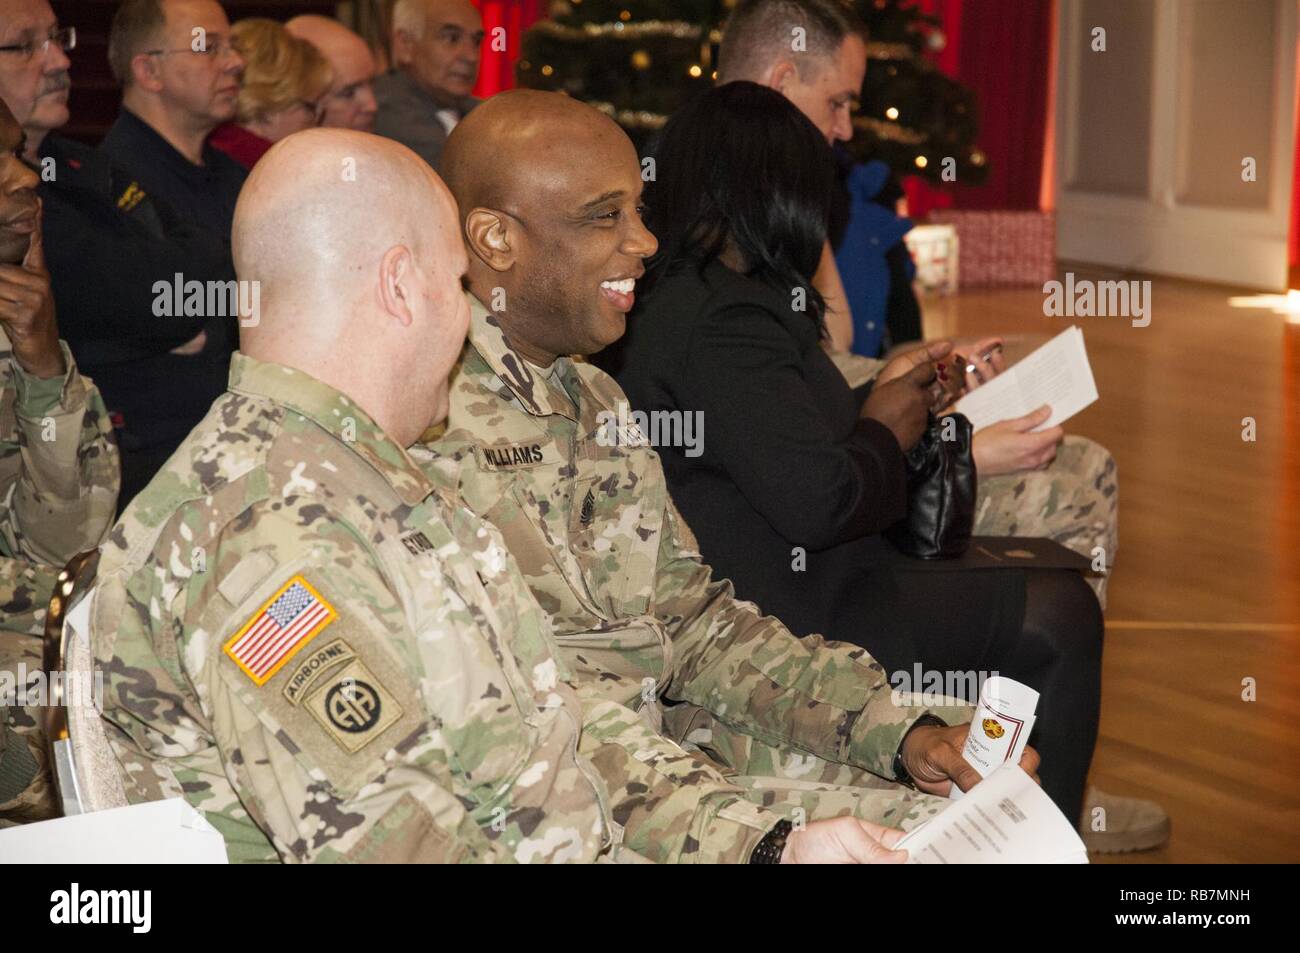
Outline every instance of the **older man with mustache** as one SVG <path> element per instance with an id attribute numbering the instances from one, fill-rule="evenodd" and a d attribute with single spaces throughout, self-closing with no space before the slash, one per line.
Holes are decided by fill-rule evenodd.
<path id="1" fill-rule="evenodd" d="M 45 246 L 60 329 L 79 365 L 101 388 L 115 424 L 122 455 L 122 504 L 142 487 L 224 389 L 229 352 L 216 346 L 224 330 L 220 318 L 179 314 L 162 320 L 154 315 L 154 282 L 180 274 L 205 281 L 234 278 L 226 233 L 184 219 L 152 193 L 151 187 L 103 152 L 57 135 L 68 119 L 69 51 L 77 41 L 73 27 L 59 23 L 47 0 L 0 0 L 0 96 L 11 108 L 25 136 L 22 158 L 41 175 L 36 189 L 44 206 Z"/>

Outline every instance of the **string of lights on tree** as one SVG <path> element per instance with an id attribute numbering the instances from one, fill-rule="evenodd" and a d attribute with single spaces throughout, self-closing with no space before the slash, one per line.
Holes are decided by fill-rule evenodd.
<path id="1" fill-rule="evenodd" d="M 720 29 L 736 0 L 554 0 L 549 17 L 528 30 L 516 69 L 519 86 L 565 92 L 606 112 L 626 130 L 640 148 L 682 103 L 714 82 Z M 882 159 L 899 174 L 917 174 L 939 184 L 948 156 L 959 182 L 977 185 L 987 177 L 987 158 L 977 145 L 978 111 L 973 93 L 940 72 L 925 54 L 942 50 L 947 40 L 937 19 L 918 12 L 910 0 L 856 0 L 854 6 L 868 27 L 868 66 L 850 150 L 859 160 Z"/>

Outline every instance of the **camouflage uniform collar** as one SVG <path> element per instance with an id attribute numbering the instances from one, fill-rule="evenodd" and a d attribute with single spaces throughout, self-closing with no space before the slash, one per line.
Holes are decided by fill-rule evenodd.
<path id="1" fill-rule="evenodd" d="M 430 495 L 435 487 L 403 448 L 399 447 L 366 412 L 347 396 L 303 371 L 275 363 L 259 361 L 237 351 L 232 357 L 228 388 L 234 392 L 268 399 L 309 419 L 369 463 L 393 488 L 405 503 L 414 506 Z"/>
<path id="2" fill-rule="evenodd" d="M 473 295 L 466 292 L 471 311 L 469 341 L 491 370 L 506 386 L 527 413 L 540 417 L 558 415 L 575 420 L 572 402 L 566 395 L 557 393 L 547 374 L 527 362 L 509 343 L 495 316 Z M 571 360 L 561 355 L 557 359 L 559 376 L 566 380 L 570 380 Z"/>

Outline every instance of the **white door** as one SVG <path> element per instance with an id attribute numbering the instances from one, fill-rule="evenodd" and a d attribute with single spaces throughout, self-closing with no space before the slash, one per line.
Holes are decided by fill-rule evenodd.
<path id="1" fill-rule="evenodd" d="M 1060 259 L 1272 290 L 1286 289 L 1287 246 L 1296 132 L 1297 0 L 1061 0 L 1058 19 L 1057 158 L 1058 255 Z"/>

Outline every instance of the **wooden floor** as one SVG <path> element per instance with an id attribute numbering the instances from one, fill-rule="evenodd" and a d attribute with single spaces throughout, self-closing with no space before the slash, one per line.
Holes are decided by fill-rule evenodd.
<path id="1" fill-rule="evenodd" d="M 1041 289 L 969 291 L 950 298 L 925 298 L 927 338 L 1008 333 L 1011 354 L 1022 353 L 1074 322 L 1084 333 L 1101 399 L 1067 425 L 1067 431 L 1092 437 L 1113 451 L 1120 474 L 1120 544 L 1108 599 L 1101 733 L 1092 780 L 1112 793 L 1146 797 L 1160 802 L 1172 817 L 1173 840 L 1162 850 L 1119 858 L 1124 862 L 1300 862 L 1300 326 L 1267 309 L 1231 308 L 1228 298 L 1253 292 L 1153 277 L 1151 324 L 1141 329 L 1118 317 L 1048 318 Z M 1075 278 L 1120 278 L 1078 265 Z M 1241 439 L 1245 417 L 1255 420 L 1256 441 Z M 1243 701 L 1243 684 L 1253 684 L 1255 701 Z"/>

